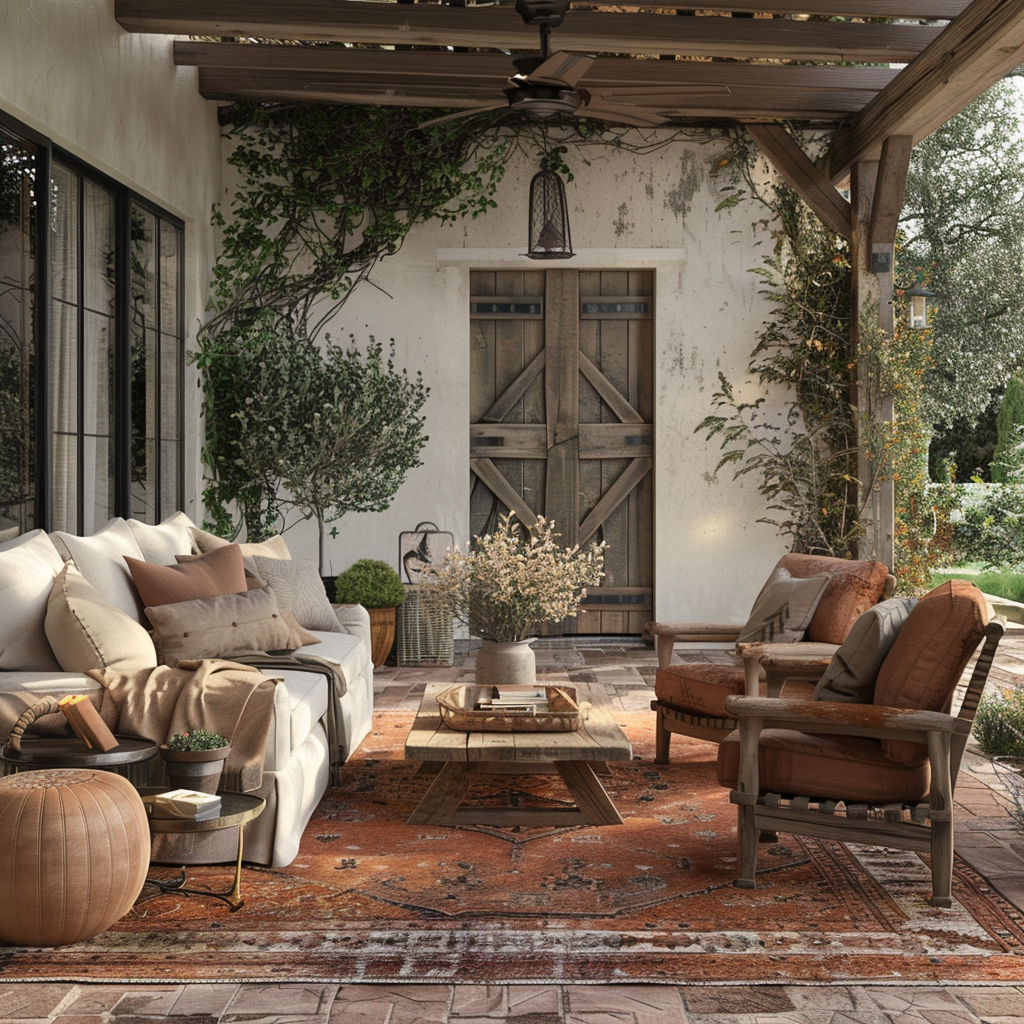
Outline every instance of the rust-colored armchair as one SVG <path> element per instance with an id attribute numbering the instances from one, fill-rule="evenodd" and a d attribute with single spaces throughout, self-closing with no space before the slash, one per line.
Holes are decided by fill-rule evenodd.
<path id="1" fill-rule="evenodd" d="M 760 682 L 767 682 L 771 696 L 777 695 L 788 678 L 816 681 L 862 612 L 892 594 L 895 582 L 886 565 L 875 561 L 858 561 L 793 553 L 783 556 L 759 594 L 746 625 L 650 622 L 644 632 L 656 641 L 659 665 L 655 681 L 655 699 L 650 706 L 656 713 L 656 763 L 668 763 L 671 734 L 680 734 L 720 743 L 738 724 L 724 707 L 728 696 L 759 693 Z M 675 643 L 737 642 L 737 653 L 700 651 L 684 655 L 681 663 L 670 664 Z M 776 656 L 766 667 L 759 662 L 758 653 L 766 643 Z"/>
<path id="2" fill-rule="evenodd" d="M 850 702 L 850 694 L 824 693 L 819 683 L 816 701 L 730 696 L 726 710 L 739 721 L 739 728 L 718 747 L 717 775 L 738 808 L 739 887 L 754 888 L 759 835 L 783 832 L 930 852 L 933 906 L 950 907 L 953 857 L 953 792 L 960 762 L 1003 628 L 998 622 L 989 622 L 986 598 L 971 584 L 956 579 L 933 590 L 914 605 L 874 667 L 877 674 L 862 681 L 867 702 Z M 961 675 L 983 639 L 984 643 L 956 716 L 949 713 Z"/>

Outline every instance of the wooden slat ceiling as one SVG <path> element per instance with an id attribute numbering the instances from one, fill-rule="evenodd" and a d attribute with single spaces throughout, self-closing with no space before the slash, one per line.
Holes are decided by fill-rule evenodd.
<path id="1" fill-rule="evenodd" d="M 996 81 L 1024 63 L 1024 0 L 780 0 L 767 3 L 728 3 L 709 10 L 662 2 L 657 8 L 575 2 L 551 35 L 551 49 L 599 56 L 578 85 L 606 102 L 661 114 L 680 124 L 789 120 L 835 132 L 830 176 L 839 181 L 859 159 L 877 159 L 885 136 L 910 135 L 917 142 Z M 378 0 L 115 0 L 115 18 L 126 31 L 175 35 L 174 63 L 198 68 L 199 92 L 211 100 L 305 101 L 466 109 L 504 103 L 503 86 L 514 71 L 512 55 L 539 52 L 539 30 L 525 24 L 508 0 L 486 5 Z"/>

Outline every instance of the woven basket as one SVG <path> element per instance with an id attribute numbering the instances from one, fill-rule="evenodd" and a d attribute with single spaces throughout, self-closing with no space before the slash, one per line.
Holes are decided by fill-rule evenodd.
<path id="1" fill-rule="evenodd" d="M 577 704 L 575 688 L 570 686 L 544 686 L 550 709 L 535 713 L 516 711 L 475 710 L 474 706 L 482 691 L 490 693 L 494 688 L 471 685 L 456 685 L 445 690 L 436 697 L 443 723 L 450 728 L 461 731 L 532 732 L 567 732 L 577 730 L 585 717 L 585 709 L 590 706 Z"/>
<path id="2" fill-rule="evenodd" d="M 406 585 L 406 601 L 396 609 L 396 653 L 398 666 L 451 666 L 454 662 L 453 631 L 452 616 L 426 604 L 422 596 L 422 587 L 417 585 Z"/>

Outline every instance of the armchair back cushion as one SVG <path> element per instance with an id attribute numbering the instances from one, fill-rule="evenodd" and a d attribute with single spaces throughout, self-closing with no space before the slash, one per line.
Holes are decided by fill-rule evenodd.
<path id="1" fill-rule="evenodd" d="M 776 567 L 784 568 L 794 577 L 804 578 L 828 574 L 829 580 L 806 631 L 806 641 L 842 645 L 859 616 L 883 597 L 890 572 L 884 564 L 876 561 L 858 561 L 813 555 L 790 553 L 781 558 Z"/>
<path id="2" fill-rule="evenodd" d="M 873 702 L 875 683 L 880 668 L 917 600 L 902 597 L 880 602 L 867 610 L 856 621 L 847 638 L 833 656 L 831 662 L 814 689 L 814 700 L 869 704 Z"/>
<path id="3" fill-rule="evenodd" d="M 880 669 L 875 683 L 874 704 L 899 708 L 944 711 L 949 710 L 956 686 L 988 623 L 988 607 L 985 598 L 973 584 L 962 580 L 951 580 L 934 589 L 920 599 L 905 623 Z M 923 745 L 903 741 L 883 740 L 883 750 L 888 758 L 903 765 L 921 761 L 926 753 Z"/>

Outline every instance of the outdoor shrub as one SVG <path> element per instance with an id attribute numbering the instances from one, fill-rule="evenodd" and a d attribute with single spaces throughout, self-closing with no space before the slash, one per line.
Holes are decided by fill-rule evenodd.
<path id="1" fill-rule="evenodd" d="M 363 559 L 355 563 L 347 570 L 335 579 L 335 601 L 342 604 L 359 604 L 366 608 L 381 608 L 392 607 L 402 604 L 405 599 L 405 589 L 397 572 L 383 560 Z"/>
<path id="2" fill-rule="evenodd" d="M 1021 564 L 1024 560 L 1024 483 L 1014 482 L 1002 484 L 968 484 L 955 486 L 962 518 L 953 528 L 952 558 L 956 563 L 979 562 L 986 566 L 999 567 Z"/>
<path id="3" fill-rule="evenodd" d="M 991 757 L 1024 759 L 1024 691 L 1014 690 L 1007 693 L 999 693 L 986 696 L 979 705 L 973 727 L 973 735 L 983 751 Z"/>

